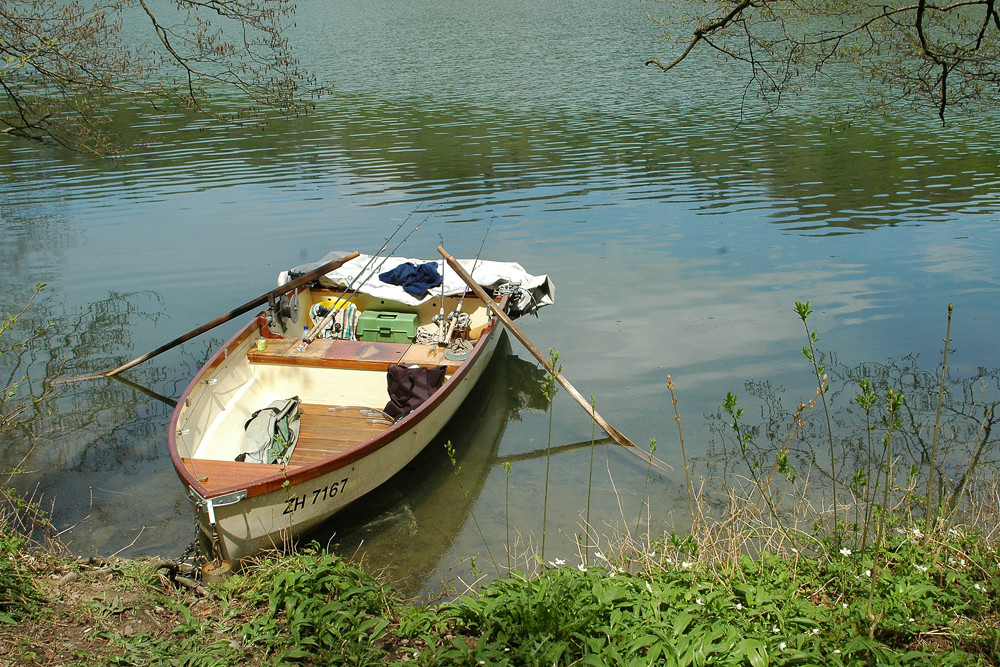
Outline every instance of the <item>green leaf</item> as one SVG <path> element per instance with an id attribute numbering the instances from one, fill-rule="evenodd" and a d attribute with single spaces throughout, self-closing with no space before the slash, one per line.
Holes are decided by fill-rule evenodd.
<path id="1" fill-rule="evenodd" d="M 745 656 L 751 667 L 767 667 L 769 661 L 766 646 L 764 643 L 758 640 L 749 638 L 744 638 L 734 646 L 733 653 L 736 656 Z"/>
<path id="2" fill-rule="evenodd" d="M 689 612 L 681 611 L 675 618 L 673 624 L 673 632 L 676 638 L 683 635 L 690 625 L 694 617 Z"/>

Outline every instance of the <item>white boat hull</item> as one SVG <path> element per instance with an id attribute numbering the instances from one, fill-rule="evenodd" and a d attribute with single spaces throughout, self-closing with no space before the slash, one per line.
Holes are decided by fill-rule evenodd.
<path id="1" fill-rule="evenodd" d="M 283 547 L 294 541 L 297 536 L 322 523 L 341 510 L 376 489 L 400 471 L 430 443 L 467 398 L 490 360 L 496 346 L 497 336 L 491 336 L 474 367 L 460 379 L 444 400 L 415 425 L 409 428 L 403 421 L 392 427 L 406 426 L 405 430 L 392 436 L 388 443 L 363 457 L 311 479 L 288 484 L 283 488 L 221 506 L 213 505 L 215 522 L 214 530 L 207 506 L 209 502 L 192 490 L 198 509 L 198 520 L 202 532 L 209 541 L 216 540 L 223 559 L 233 562 L 262 551 Z"/>

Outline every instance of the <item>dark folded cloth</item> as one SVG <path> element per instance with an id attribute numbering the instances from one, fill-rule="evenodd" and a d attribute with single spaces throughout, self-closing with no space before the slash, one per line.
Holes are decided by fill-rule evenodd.
<path id="1" fill-rule="evenodd" d="M 389 271 L 380 274 L 379 278 L 382 282 L 400 286 L 408 293 L 417 298 L 423 298 L 429 290 L 441 284 L 443 279 L 437 270 L 437 262 L 428 262 L 420 265 L 416 265 L 412 263 L 404 263 Z"/>

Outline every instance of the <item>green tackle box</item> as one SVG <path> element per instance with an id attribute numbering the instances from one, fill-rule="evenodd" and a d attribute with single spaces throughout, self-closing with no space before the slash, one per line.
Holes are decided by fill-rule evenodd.
<path id="1" fill-rule="evenodd" d="M 359 341 L 373 342 L 412 343 L 415 339 L 418 322 L 418 316 L 414 313 L 404 313 L 385 311 L 366 310 L 360 313 L 357 324 L 357 337 Z"/>

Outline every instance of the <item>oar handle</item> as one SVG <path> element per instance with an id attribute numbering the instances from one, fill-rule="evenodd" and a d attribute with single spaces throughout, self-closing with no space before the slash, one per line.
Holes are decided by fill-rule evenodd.
<path id="1" fill-rule="evenodd" d="M 326 274 L 358 256 L 358 251 L 331 261 L 290 281 L 187 333 L 157 348 L 114 369 L 94 374 L 61 379 L 56 379 L 57 383 L 66 383 L 102 377 L 110 377 L 116 375 L 191 339 L 239 316 L 275 298 L 288 293 Z"/>
<path id="2" fill-rule="evenodd" d="M 510 318 L 460 264 L 456 259 L 449 254 L 443 247 L 439 246 L 438 251 L 446 261 L 481 300 L 485 303 L 507 328 L 544 367 L 552 376 L 614 441 L 626 447 L 660 472 L 672 472 L 672 467 L 640 449 L 630 440 L 601 417 L 590 403 L 550 362 L 541 351 L 513 322 Z"/>

